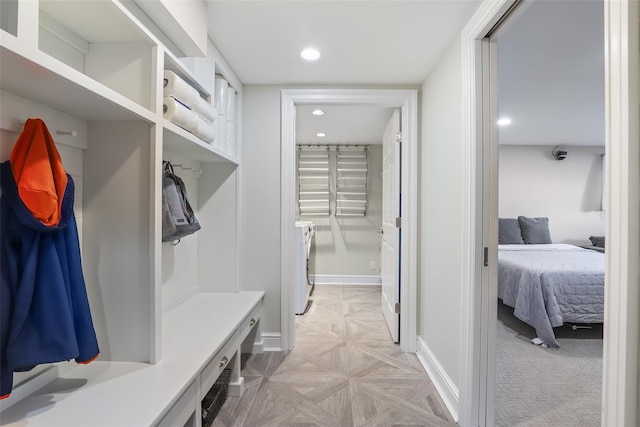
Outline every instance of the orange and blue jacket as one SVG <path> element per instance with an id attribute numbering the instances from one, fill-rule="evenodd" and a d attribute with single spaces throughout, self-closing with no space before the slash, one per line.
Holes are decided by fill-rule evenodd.
<path id="1" fill-rule="evenodd" d="M 90 311 L 81 262 L 78 235 L 73 207 L 74 199 L 74 184 L 72 178 L 65 172 L 50 134 L 40 119 L 29 119 L 12 152 L 9 161 L 0 164 L 0 183 L 2 190 L 0 207 L 0 398 L 6 398 L 12 392 L 13 372 L 27 371 L 40 364 L 74 359 L 79 363 L 88 363 L 98 356 L 99 350 Z"/>

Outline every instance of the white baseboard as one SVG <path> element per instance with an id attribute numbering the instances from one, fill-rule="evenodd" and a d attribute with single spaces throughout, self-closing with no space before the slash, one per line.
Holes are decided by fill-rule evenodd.
<path id="1" fill-rule="evenodd" d="M 379 275 L 366 276 L 362 275 L 315 275 L 314 278 L 316 284 L 321 285 L 344 285 L 342 284 L 351 285 L 381 285 L 381 279 Z"/>
<path id="2" fill-rule="evenodd" d="M 242 348 L 242 352 L 245 353 L 250 352 L 253 354 L 260 354 L 264 352 L 264 342 L 261 338 L 260 341 L 256 341 L 252 343 L 247 343 L 246 348 L 244 344 L 243 344 Z"/>
<path id="3" fill-rule="evenodd" d="M 416 354 L 419 360 L 434 384 L 455 421 L 458 422 L 459 396 L 459 390 L 444 369 L 435 356 L 431 351 L 422 337 L 417 336 L 417 350 Z"/>
<path id="4" fill-rule="evenodd" d="M 281 333 L 277 332 L 273 333 L 266 332 L 261 334 L 262 347 L 262 351 L 266 352 L 269 351 L 282 351 L 281 337 Z"/>

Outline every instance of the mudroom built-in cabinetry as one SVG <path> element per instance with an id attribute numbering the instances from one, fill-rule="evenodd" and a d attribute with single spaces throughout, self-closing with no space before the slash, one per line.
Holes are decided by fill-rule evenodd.
<path id="1" fill-rule="evenodd" d="M 141 425 L 201 426 L 200 402 L 223 369 L 232 368 L 229 394 L 243 394 L 243 379 L 240 374 L 241 349 L 260 349 L 260 320 L 263 292 L 240 292 L 238 283 L 239 185 L 242 85 L 209 39 L 206 57 L 186 57 L 147 16 L 134 2 L 54 0 L 2 0 L 0 4 L 0 161 L 6 162 L 27 118 L 42 118 L 54 139 L 65 169 L 75 182 L 75 208 L 86 288 L 100 351 L 99 359 L 83 366 L 71 361 L 38 366 L 31 371 L 14 374 L 14 389 L 9 398 L 1 401 L 0 425 Z M 168 120 L 163 113 L 163 75 L 169 69 L 196 90 L 202 99 L 216 110 L 219 125 L 214 141 L 206 141 Z M 185 182 L 190 201 L 202 229 L 175 242 L 161 242 L 162 168 L 167 159 Z M 225 82 L 224 93 L 233 95 L 231 103 L 216 100 L 216 92 L 221 95 L 220 82 Z"/>

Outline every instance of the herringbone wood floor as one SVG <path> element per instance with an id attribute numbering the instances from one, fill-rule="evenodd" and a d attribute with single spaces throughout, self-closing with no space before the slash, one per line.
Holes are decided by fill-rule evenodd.
<path id="1" fill-rule="evenodd" d="M 436 390 L 414 354 L 403 353 L 392 341 L 380 308 L 380 286 L 316 286 L 308 313 L 296 318 L 296 346 L 291 352 L 268 352 L 253 355 L 245 361 L 242 374 L 245 378 L 245 392 L 242 398 L 229 397 L 214 422 L 214 427 L 248 426 L 262 427 L 273 426 L 367 427 L 384 426 L 456 426 Z"/>

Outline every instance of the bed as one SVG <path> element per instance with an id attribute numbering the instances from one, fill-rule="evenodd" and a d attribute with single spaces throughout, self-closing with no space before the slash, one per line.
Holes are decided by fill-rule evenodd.
<path id="1" fill-rule="evenodd" d="M 549 347 L 559 348 L 553 329 L 567 323 L 602 323 L 604 319 L 604 254 L 594 251 L 567 244 L 499 244 L 498 249 L 498 297 L 507 305 L 514 308 L 514 316 L 535 328 L 540 343 Z"/>

